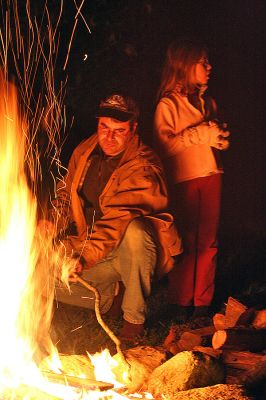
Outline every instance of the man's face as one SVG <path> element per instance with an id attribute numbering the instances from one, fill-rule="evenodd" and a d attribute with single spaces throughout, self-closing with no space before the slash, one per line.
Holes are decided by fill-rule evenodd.
<path id="1" fill-rule="evenodd" d="M 115 156 L 124 151 L 127 145 L 132 138 L 135 132 L 137 124 L 135 124 L 132 129 L 130 126 L 130 121 L 122 122 L 118 120 L 108 117 L 100 117 L 98 121 L 98 128 L 97 132 L 98 136 L 99 144 L 103 152 L 108 156 Z"/>

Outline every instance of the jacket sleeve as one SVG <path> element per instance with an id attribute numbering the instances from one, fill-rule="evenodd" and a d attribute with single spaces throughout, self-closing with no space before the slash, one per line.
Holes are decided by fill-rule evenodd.
<path id="1" fill-rule="evenodd" d="M 158 149 L 160 149 L 160 154 L 167 158 L 175 155 L 181 152 L 187 148 L 194 145 L 208 143 L 209 145 L 212 137 L 212 134 L 209 128 L 208 123 L 204 122 L 197 124 L 199 125 L 190 126 L 184 129 L 181 128 L 177 107 L 170 98 L 163 98 L 159 103 L 156 108 L 154 120 L 155 140 L 155 144 Z"/>
<path id="2" fill-rule="evenodd" d="M 75 237 L 71 237 L 73 248 L 82 255 L 86 262 L 86 268 L 92 266 L 98 261 L 105 257 L 107 254 L 118 246 L 126 230 L 129 223 L 135 218 L 140 216 L 151 215 L 159 211 L 165 211 L 168 202 L 164 179 L 162 177 L 161 173 L 152 166 L 148 165 L 144 165 L 126 168 L 117 176 L 118 182 L 114 185 L 114 190 L 110 187 L 108 191 L 108 197 L 101 196 L 100 201 L 104 216 L 94 224 L 91 235 L 81 242 Z"/>

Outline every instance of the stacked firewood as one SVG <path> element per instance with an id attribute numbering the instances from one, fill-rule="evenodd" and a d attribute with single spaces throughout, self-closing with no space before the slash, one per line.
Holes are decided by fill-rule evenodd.
<path id="1" fill-rule="evenodd" d="M 172 326 L 162 346 L 139 346 L 128 349 L 123 352 L 119 351 L 113 358 L 116 362 L 112 369 L 113 373 L 118 381 L 125 386 L 116 390 L 126 398 L 130 398 L 130 394 L 138 392 L 141 398 L 145 398 L 145 392 L 150 392 L 155 400 L 211 400 L 215 399 L 230 400 L 249 400 L 253 399 L 250 389 L 261 387 L 266 380 L 266 310 L 250 309 L 235 299 L 229 296 L 224 314 L 215 314 L 211 325 L 180 333 L 180 326 Z M 70 385 L 88 388 L 93 387 L 105 391 L 108 386 L 105 382 L 95 382 L 94 369 L 88 356 L 73 356 L 61 355 L 63 379 L 67 377 Z M 73 375 L 72 368 L 78 369 L 84 370 L 84 379 L 76 378 L 68 375 Z M 129 374 L 125 375 L 125 359 L 128 366 L 127 370 Z M 47 374 L 47 367 L 43 362 L 42 369 Z M 54 378 L 52 373 L 48 373 L 48 379 Z"/>
<path id="2" fill-rule="evenodd" d="M 257 310 L 253 308 L 248 308 L 237 300 L 229 296 L 226 306 L 225 313 L 223 314 L 218 313 L 213 316 L 213 325 L 181 333 L 179 337 L 177 335 L 178 330 L 174 326 L 170 328 L 169 333 L 164 342 L 164 348 L 174 355 L 184 351 L 200 351 L 218 358 L 223 362 L 225 369 L 225 381 L 229 384 L 242 384 L 248 386 L 254 386 L 259 382 L 266 381 L 266 310 Z"/>

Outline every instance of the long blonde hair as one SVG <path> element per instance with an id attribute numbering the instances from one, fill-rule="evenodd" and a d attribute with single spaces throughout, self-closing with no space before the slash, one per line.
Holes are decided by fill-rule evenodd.
<path id="1" fill-rule="evenodd" d="M 193 92 L 195 89 L 195 83 L 193 83 L 193 78 L 196 64 L 202 56 L 207 56 L 207 48 L 200 42 L 189 40 L 182 40 L 172 42 L 167 49 L 166 58 L 162 71 L 160 87 L 159 88 L 157 98 L 158 100 L 173 90 L 178 86 L 181 93 L 185 94 Z"/>

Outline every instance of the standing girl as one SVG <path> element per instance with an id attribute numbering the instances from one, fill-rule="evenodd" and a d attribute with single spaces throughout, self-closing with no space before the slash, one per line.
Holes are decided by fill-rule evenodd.
<path id="1" fill-rule="evenodd" d="M 213 100 L 205 95 L 211 70 L 206 48 L 200 44 L 190 41 L 181 43 L 173 43 L 169 46 L 163 70 L 159 93 L 159 100 L 155 113 L 155 142 L 157 150 L 164 163 L 170 186 L 173 186 L 173 210 L 183 241 L 184 252 L 175 268 L 169 274 L 169 302 L 176 312 L 187 313 L 194 305 L 194 317 L 207 316 L 214 292 L 217 248 L 217 234 L 220 211 L 221 187 L 221 178 L 223 171 L 219 158 L 220 150 L 226 150 L 229 144 L 227 138 L 229 134 L 225 127 L 217 122 L 216 104 Z"/>

